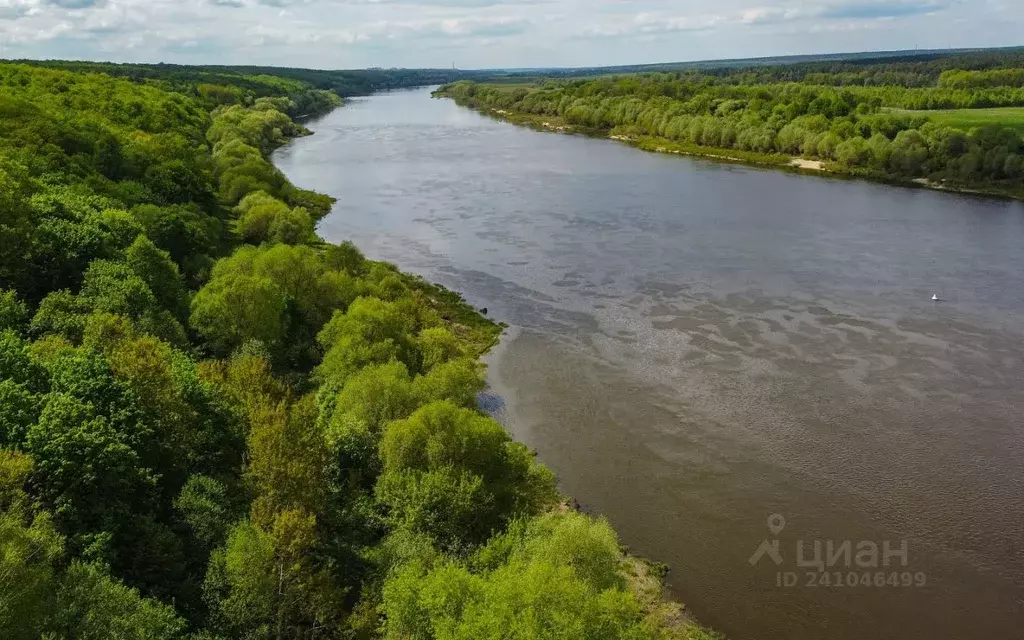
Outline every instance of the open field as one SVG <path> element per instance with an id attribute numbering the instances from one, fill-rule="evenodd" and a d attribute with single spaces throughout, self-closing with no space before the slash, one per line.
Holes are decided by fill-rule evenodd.
<path id="1" fill-rule="evenodd" d="M 927 115 L 933 121 L 966 130 L 976 127 L 987 125 L 1000 125 L 1013 128 L 1020 132 L 1024 133 L 1024 107 L 1007 107 L 1003 108 L 939 110 L 921 111 L 892 110 L 895 112 Z"/>

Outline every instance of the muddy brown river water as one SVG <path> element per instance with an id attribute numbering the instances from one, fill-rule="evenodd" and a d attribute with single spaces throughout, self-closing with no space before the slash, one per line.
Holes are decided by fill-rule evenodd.
<path id="1" fill-rule="evenodd" d="M 340 201 L 319 230 L 329 240 L 353 239 L 366 253 L 454 288 L 512 328 L 488 360 L 492 393 L 487 406 L 559 476 L 561 488 L 590 510 L 606 515 L 632 550 L 670 565 L 672 591 L 701 619 L 737 640 L 1024 639 L 1024 204 L 792 174 L 645 153 L 611 141 L 535 132 L 483 117 L 420 89 L 358 99 L 310 125 L 316 133 L 278 151 L 275 161 L 295 184 L 335 195 Z"/>

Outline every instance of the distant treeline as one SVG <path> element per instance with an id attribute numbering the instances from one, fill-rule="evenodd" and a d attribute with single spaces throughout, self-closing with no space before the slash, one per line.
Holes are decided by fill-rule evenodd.
<path id="1" fill-rule="evenodd" d="M 727 75 L 762 74 L 762 81 L 800 81 L 807 75 L 822 73 L 831 75 L 858 74 L 866 69 L 904 72 L 928 78 L 933 81 L 945 70 L 954 69 L 985 70 L 995 68 L 1024 66 L 1024 46 L 1015 48 L 876 52 L 789 56 L 725 60 L 713 60 L 616 66 L 517 70 L 510 70 L 500 74 L 505 78 L 521 81 L 525 79 L 587 77 L 606 75 L 697 71 L 711 75 Z"/>
<path id="2" fill-rule="evenodd" d="M 819 63 L 758 69 L 726 69 L 600 77 L 595 79 L 544 80 L 533 87 L 460 82 L 442 87 L 439 93 L 470 107 L 558 120 L 567 125 L 628 137 L 650 137 L 701 147 L 794 155 L 831 162 L 839 170 L 904 178 L 925 178 L 964 185 L 986 184 L 1018 191 L 1024 179 L 1024 141 L 1014 127 L 991 125 L 965 130 L 928 121 L 928 117 L 904 110 L 1024 106 L 1024 60 L 1019 53 L 988 53 L 920 62 L 896 62 L 871 65 L 836 63 L 827 68 Z M 956 62 L 986 68 L 949 68 Z"/>
<path id="3" fill-rule="evenodd" d="M 376 91 L 418 86 L 437 85 L 461 79 L 493 77 L 493 72 L 460 71 L 453 69 L 375 69 L 353 70 L 317 70 L 296 68 L 261 66 L 229 66 L 219 65 L 187 66 L 171 64 L 126 64 L 74 61 L 20 61 L 27 64 L 80 72 L 92 72 L 130 79 L 137 82 L 151 81 L 179 89 L 205 84 L 211 84 L 253 91 L 257 96 L 280 95 L 283 87 L 288 92 L 298 86 L 332 91 L 343 97 L 368 95 Z"/>

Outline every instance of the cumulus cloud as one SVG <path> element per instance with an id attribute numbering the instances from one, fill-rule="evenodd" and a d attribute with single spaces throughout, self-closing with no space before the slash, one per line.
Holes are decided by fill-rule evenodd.
<path id="1" fill-rule="evenodd" d="M 107 0 L 47 0 L 47 4 L 49 4 L 68 9 L 82 9 L 105 5 Z"/>
<path id="2" fill-rule="evenodd" d="M 756 7 L 743 10 L 739 13 L 739 21 L 744 24 L 755 25 L 776 23 L 799 18 L 802 12 L 797 9 Z"/>
<path id="3" fill-rule="evenodd" d="M 724 17 L 715 15 L 675 16 L 655 13 L 639 13 L 629 20 L 618 20 L 583 28 L 582 36 L 589 36 L 607 38 L 612 38 L 661 35 L 682 32 L 703 31 L 723 22 Z"/>
<path id="4" fill-rule="evenodd" d="M 32 14 L 38 10 L 38 0 L 0 0 L 0 20 L 16 20 Z"/>
<path id="5" fill-rule="evenodd" d="M 1024 13 L 1009 0 L 771 0 L 535 0 L 0 0 L 0 38 L 6 43 L 8 57 L 70 57 L 127 61 L 210 62 L 344 68 L 372 66 L 449 66 L 454 60 L 462 67 L 498 67 L 579 66 L 914 47 L 976 46 L 1016 44 L 1024 24 Z"/>
<path id="6" fill-rule="evenodd" d="M 827 7 L 820 12 L 820 17 L 843 19 L 872 19 L 905 17 L 918 15 L 935 13 L 949 8 L 949 4 L 944 4 L 929 2 L 861 2 L 857 3 L 845 3 Z"/>

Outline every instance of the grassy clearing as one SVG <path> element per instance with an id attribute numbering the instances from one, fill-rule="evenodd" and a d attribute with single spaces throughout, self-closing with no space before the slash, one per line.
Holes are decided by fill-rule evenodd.
<path id="1" fill-rule="evenodd" d="M 938 110 L 920 111 L 893 110 L 894 112 L 918 115 L 924 115 L 935 122 L 965 130 L 986 125 L 999 125 L 1016 129 L 1019 132 L 1024 133 L 1024 107 L 1009 107 L 1005 108 L 973 109 Z"/>
<path id="2" fill-rule="evenodd" d="M 511 80 L 497 79 L 489 83 L 489 84 L 502 91 L 510 92 L 519 88 L 523 88 L 532 90 L 538 88 L 538 83 L 533 80 L 525 80 L 517 79 Z"/>

